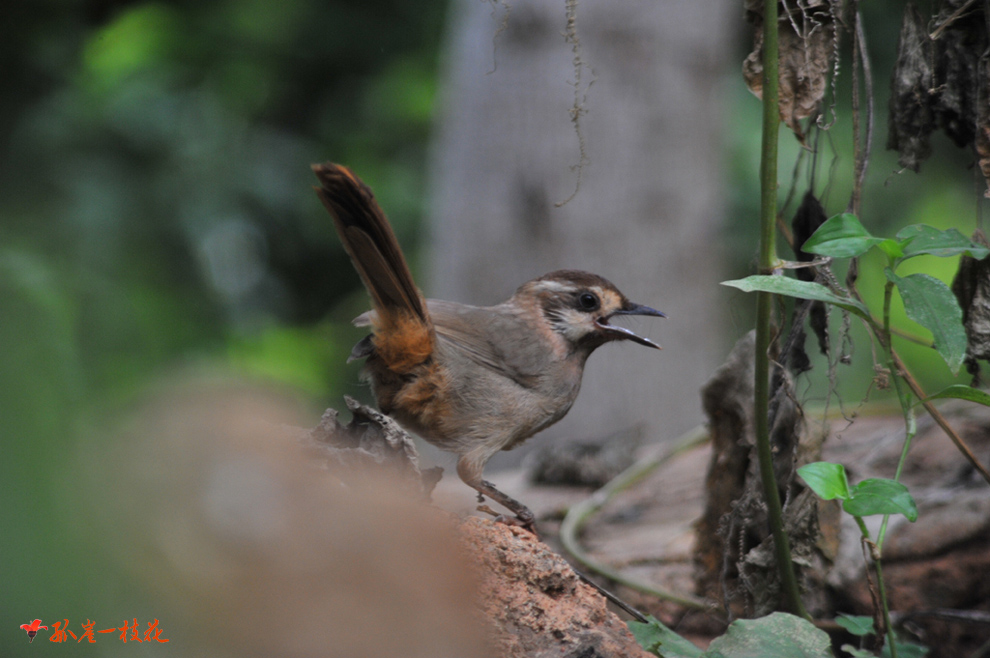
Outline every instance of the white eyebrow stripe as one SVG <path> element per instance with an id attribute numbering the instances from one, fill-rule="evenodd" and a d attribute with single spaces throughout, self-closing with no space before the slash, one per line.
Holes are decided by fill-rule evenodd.
<path id="1" fill-rule="evenodd" d="M 537 291 L 556 292 L 577 292 L 580 288 L 570 284 L 552 280 L 542 280 L 535 282 L 534 287 Z"/>

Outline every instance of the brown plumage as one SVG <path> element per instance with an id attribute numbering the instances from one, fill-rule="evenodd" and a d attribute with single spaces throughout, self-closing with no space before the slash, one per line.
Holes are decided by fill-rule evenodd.
<path id="1" fill-rule="evenodd" d="M 578 394 L 585 361 L 593 350 L 608 341 L 625 339 L 659 349 L 656 344 L 608 321 L 615 315 L 663 315 L 656 310 L 629 301 L 612 283 L 597 275 L 577 270 L 558 270 L 523 284 L 507 302 L 487 308 L 423 298 L 416 286 L 390 226 L 370 189 L 345 167 L 329 163 L 312 167 L 322 185 L 315 190 L 333 218 L 335 227 L 373 301 L 374 309 L 354 320 L 358 326 L 370 326 L 372 334 L 353 348 L 352 358 L 367 358 L 365 371 L 381 410 L 431 443 L 459 455 L 457 470 L 463 482 L 515 512 L 517 521 L 532 528 L 533 513 L 482 478 L 483 466 L 497 451 L 510 449 L 565 416 Z"/>

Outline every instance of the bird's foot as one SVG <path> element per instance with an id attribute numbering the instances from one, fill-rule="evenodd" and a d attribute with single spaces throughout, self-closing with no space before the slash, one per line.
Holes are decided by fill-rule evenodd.
<path id="1" fill-rule="evenodd" d="M 511 526 L 520 527 L 531 532 L 535 537 L 539 538 L 535 523 L 535 517 L 528 508 L 524 508 L 518 512 L 516 516 L 510 516 L 503 514 L 497 512 L 487 505 L 478 505 L 476 510 L 491 515 L 496 523 L 500 523 Z"/>

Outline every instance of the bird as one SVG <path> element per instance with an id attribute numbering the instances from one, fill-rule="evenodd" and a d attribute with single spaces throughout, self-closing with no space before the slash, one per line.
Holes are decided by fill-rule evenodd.
<path id="1" fill-rule="evenodd" d="M 616 286 L 602 276 L 579 270 L 556 270 L 522 284 L 508 300 L 493 306 L 477 306 L 425 298 L 416 285 L 391 226 L 369 187 L 346 167 L 329 162 L 311 165 L 320 185 L 313 188 L 330 214 L 339 237 L 372 300 L 373 309 L 355 318 L 354 325 L 369 328 L 371 333 L 355 345 L 348 360 L 365 359 L 362 378 L 369 383 L 380 409 L 408 430 L 441 449 L 457 455 L 456 472 L 462 481 L 477 492 L 479 504 L 487 497 L 514 513 L 514 517 L 498 514 L 496 519 L 535 531 L 535 516 L 526 506 L 507 495 L 482 476 L 485 465 L 499 451 L 510 450 L 565 417 L 578 395 L 587 358 L 596 348 L 613 341 L 629 341 L 660 350 L 660 345 L 610 321 L 615 317 L 629 315 L 665 317 L 664 313 L 629 300 Z"/>

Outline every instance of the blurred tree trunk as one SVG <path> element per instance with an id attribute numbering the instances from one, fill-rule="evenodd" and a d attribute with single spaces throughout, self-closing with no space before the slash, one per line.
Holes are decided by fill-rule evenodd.
<path id="1" fill-rule="evenodd" d="M 576 27 L 585 66 L 581 74 L 584 101 L 581 127 L 588 159 L 579 191 L 567 205 L 554 207 L 573 193 L 578 174 L 571 167 L 580 161 L 579 140 L 570 119 L 574 101 L 574 54 L 563 36 L 567 29 L 566 2 L 513 1 L 501 32 L 507 6 L 468 0 L 455 0 L 432 164 L 432 255 L 427 295 L 481 305 L 502 302 L 524 281 L 558 268 L 584 269 L 606 276 L 632 299 L 665 311 L 669 319 L 637 319 L 634 327 L 665 346 L 660 354 L 634 344 L 604 346 L 589 360 L 580 397 L 568 416 L 544 434 L 587 439 L 645 423 L 647 440 L 671 439 L 702 420 L 699 390 L 723 356 L 720 235 L 723 218 L 723 153 L 720 136 L 726 73 L 739 67 L 731 58 L 730 26 L 741 22 L 742 9 L 738 1 L 632 0 L 587 2 L 576 6 Z"/>

